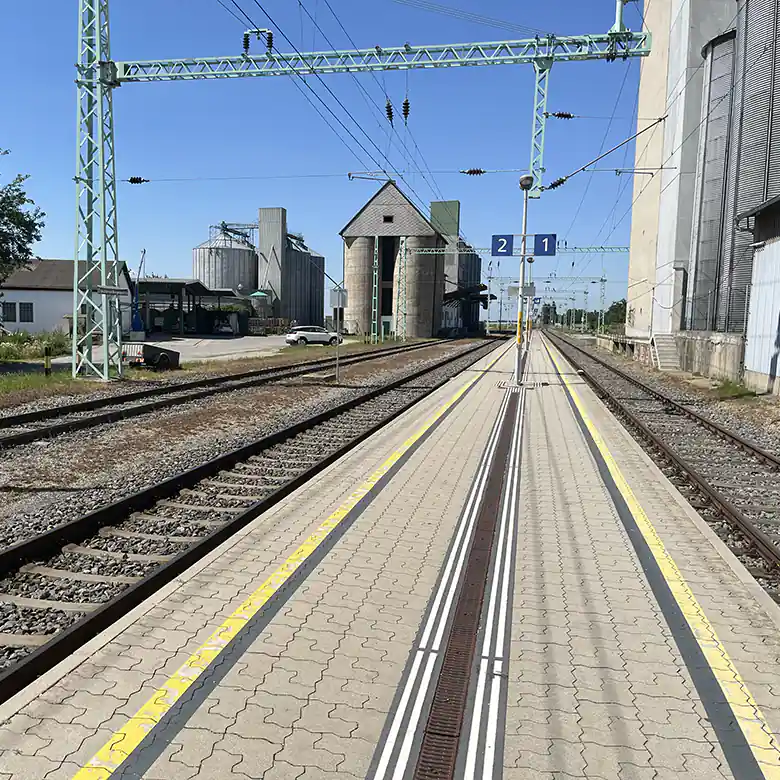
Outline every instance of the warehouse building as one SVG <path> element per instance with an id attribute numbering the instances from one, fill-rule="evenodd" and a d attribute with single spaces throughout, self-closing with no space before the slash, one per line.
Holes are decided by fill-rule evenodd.
<path id="1" fill-rule="evenodd" d="M 388 181 L 355 215 L 340 233 L 344 243 L 344 278 L 349 297 L 344 313 L 344 327 L 351 334 L 367 335 L 372 333 L 372 315 L 376 312 L 375 331 L 385 337 L 404 333 L 409 338 L 427 338 L 443 333 L 452 335 L 477 330 L 479 321 L 481 260 L 459 236 L 460 205 L 456 200 L 431 203 L 431 218 L 427 217 L 405 196 L 394 182 Z M 378 267 L 378 290 L 374 290 L 374 266 L 375 254 Z"/>

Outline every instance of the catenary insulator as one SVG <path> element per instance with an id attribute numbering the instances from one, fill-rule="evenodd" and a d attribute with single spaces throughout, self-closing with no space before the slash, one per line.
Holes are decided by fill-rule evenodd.
<path id="1" fill-rule="evenodd" d="M 269 52 L 273 49 L 274 41 L 274 36 L 272 31 L 268 31 L 266 35 L 266 40 L 267 48 Z"/>
<path id="2" fill-rule="evenodd" d="M 548 190 L 552 190 L 556 189 L 561 186 L 566 182 L 566 178 L 562 177 L 552 182 L 547 188 Z"/>
<path id="3" fill-rule="evenodd" d="M 149 183 L 150 180 L 141 177 L 135 176 L 131 176 L 128 180 L 129 183 L 134 184 L 138 184 Z"/>
<path id="4" fill-rule="evenodd" d="M 468 169 L 463 172 L 466 174 L 472 176 L 479 176 L 484 174 L 487 172 L 483 169 L 473 168 L 472 169 Z"/>
<path id="5" fill-rule="evenodd" d="M 247 32 L 243 36 L 243 49 L 245 54 L 249 54 L 250 42 L 250 36 Z"/>
<path id="6" fill-rule="evenodd" d="M 392 104 L 388 98 L 386 105 L 386 112 L 388 119 L 392 125 L 393 124 L 394 114 Z"/>
<path id="7" fill-rule="evenodd" d="M 407 96 L 403 103 L 402 111 L 405 123 L 407 123 L 410 112 L 410 102 Z"/>

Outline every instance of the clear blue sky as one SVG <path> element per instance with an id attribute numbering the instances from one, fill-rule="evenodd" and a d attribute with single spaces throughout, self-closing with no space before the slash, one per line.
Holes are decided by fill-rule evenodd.
<path id="1" fill-rule="evenodd" d="M 302 178 L 119 185 L 120 255 L 136 270 L 142 248 L 147 248 L 147 270 L 171 276 L 191 276 L 191 248 L 208 238 L 209 225 L 225 221 L 253 221 L 260 206 L 286 206 L 289 228 L 304 233 L 307 243 L 326 255 L 330 274 L 341 275 L 340 229 L 380 185 L 366 181 L 348 181 L 345 173 L 365 168 L 336 137 L 288 78 L 126 85 L 115 91 L 117 177 L 142 176 L 150 179 L 343 174 L 337 178 Z M 0 160 L 0 182 L 19 172 L 31 174 L 28 191 L 48 215 L 44 238 L 36 250 L 43 258 L 73 256 L 75 145 L 75 62 L 77 54 L 77 0 L 41 0 L 6 5 L 2 12 L 0 146 L 12 152 Z M 475 167 L 494 169 L 527 167 L 529 158 L 533 76 L 530 65 L 378 74 L 396 107 L 396 126 L 404 138 L 400 110 L 407 88 L 411 104 L 409 127 L 431 171 Z M 634 132 L 639 62 L 558 64 L 552 71 L 549 108 L 601 118 L 548 123 L 547 181 L 570 172 L 598 154 L 613 110 L 617 116 L 605 140 L 609 147 Z M 243 26 L 213 0 L 112 0 L 112 55 L 114 60 L 240 54 Z M 605 231 L 598 231 L 613 210 L 624 176 L 585 173 L 531 204 L 529 232 L 555 232 L 572 246 L 591 244 L 628 244 L 630 213 L 612 233 L 612 224 L 626 212 L 632 199 L 629 182 Z M 358 46 L 488 41 L 522 36 L 385 0 L 329 0 Z M 444 173 L 434 176 L 444 197 L 462 201 L 462 232 L 476 246 L 488 246 L 492 233 L 520 233 L 521 198 L 515 173 L 472 178 Z M 549 0 L 542 2 L 439 0 L 454 7 L 561 34 L 606 32 L 614 21 L 614 0 Z M 330 49 L 294 0 L 266 0 L 264 6 L 300 50 Z M 368 108 L 350 75 L 323 77 L 384 153 L 388 147 L 386 128 Z M 349 42 L 322 0 L 301 0 L 337 48 L 350 48 Z M 624 296 L 627 259 L 612 255 L 604 261 L 612 298 Z M 309 81 L 372 153 L 379 155 L 314 78 Z M 438 198 L 418 173 L 406 180 L 425 202 Z M 357 76 L 383 110 L 384 92 L 369 74 Z M 603 166 L 620 167 L 633 164 L 633 146 L 603 162 Z M 253 0 L 239 2 L 261 28 L 268 25 Z M 392 147 L 388 157 L 399 171 L 411 168 L 403 153 Z M 632 30 L 641 27 L 638 9 L 632 2 L 625 13 Z M 584 273 L 600 274 L 602 258 L 596 257 Z M 571 226 L 589 178 L 592 182 L 584 205 Z M 556 268 L 556 261 L 538 262 L 537 273 Z M 570 270 L 571 256 L 557 265 L 560 276 Z M 278 49 L 288 49 L 277 33 Z M 365 157 L 349 137 L 348 145 Z"/>

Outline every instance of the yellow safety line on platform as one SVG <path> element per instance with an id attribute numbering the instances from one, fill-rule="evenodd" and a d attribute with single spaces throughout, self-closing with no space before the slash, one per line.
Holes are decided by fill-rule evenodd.
<path id="1" fill-rule="evenodd" d="M 622 495 L 669 588 L 736 718 L 748 744 L 764 776 L 771 780 L 780 780 L 780 749 L 775 741 L 770 727 L 727 651 L 694 594 L 626 480 L 606 444 L 588 415 L 583 403 L 559 362 L 545 342 L 548 354 L 559 372 L 584 423 L 603 458 L 615 484 Z"/>
<path id="2" fill-rule="evenodd" d="M 480 369 L 410 437 L 333 512 L 264 583 L 248 597 L 197 650 L 106 743 L 89 762 L 76 773 L 73 780 L 107 780 L 141 743 L 148 734 L 248 623 L 250 619 L 260 611 L 294 573 L 320 546 L 379 481 L 483 375 L 489 371 L 507 352 L 503 351 L 484 368 Z"/>

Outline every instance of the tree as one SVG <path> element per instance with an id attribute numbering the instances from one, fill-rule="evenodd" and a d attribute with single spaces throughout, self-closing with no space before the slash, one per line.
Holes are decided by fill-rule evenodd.
<path id="1" fill-rule="evenodd" d="M 23 185 L 29 176 L 18 175 L 9 183 L 0 187 L 0 286 L 15 271 L 27 266 L 34 257 L 32 247 L 42 236 L 45 215 L 26 194 Z M 7 151 L 0 150 L 0 155 L 6 155 Z"/>
<path id="2" fill-rule="evenodd" d="M 609 326 L 614 325 L 625 324 L 626 320 L 626 313 L 627 303 L 626 299 L 621 299 L 621 300 L 613 302 L 605 314 L 605 324 Z"/>

